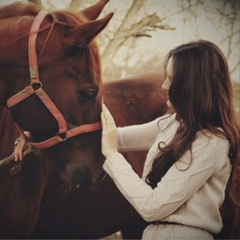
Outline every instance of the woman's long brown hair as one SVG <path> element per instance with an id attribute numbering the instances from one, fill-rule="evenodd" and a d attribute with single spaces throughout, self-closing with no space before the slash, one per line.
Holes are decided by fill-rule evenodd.
<path id="1" fill-rule="evenodd" d="M 191 150 L 192 142 L 194 141 L 196 133 L 200 130 L 207 129 L 212 133 L 229 140 L 230 146 L 229 157 L 232 164 L 234 164 L 237 158 L 239 142 L 239 129 L 234 111 L 233 100 L 233 91 L 227 62 L 225 57 L 221 50 L 214 44 L 208 41 L 201 40 L 181 45 L 170 51 L 166 58 L 166 63 L 172 58 L 173 68 L 172 83 L 169 90 L 169 99 L 176 113 L 176 117 L 181 123 L 176 133 L 171 142 L 167 146 L 163 143 L 159 143 L 159 154 L 154 161 L 152 169 L 146 178 L 146 182 L 154 188 L 168 170 L 187 150 Z"/>

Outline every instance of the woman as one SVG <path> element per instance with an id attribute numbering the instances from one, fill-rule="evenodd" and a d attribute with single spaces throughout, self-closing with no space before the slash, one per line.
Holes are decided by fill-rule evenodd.
<path id="1" fill-rule="evenodd" d="M 167 78 L 161 87 L 168 92 L 169 98 L 167 104 L 173 113 L 159 118 L 149 123 L 121 128 L 116 128 L 113 118 L 107 108 L 103 105 L 102 118 L 103 127 L 102 140 L 102 152 L 106 159 L 103 168 L 113 180 L 120 191 L 144 219 L 150 223 L 143 233 L 143 239 L 213 239 L 213 234 L 219 233 L 223 225 L 219 209 L 223 202 L 225 189 L 230 175 L 232 164 L 236 162 L 239 140 L 239 129 L 234 114 L 234 109 L 232 101 L 232 89 L 227 62 L 221 50 L 214 44 L 208 41 L 201 40 L 181 45 L 170 51 L 166 59 L 167 66 L 166 70 Z M 146 159 L 142 179 L 136 174 L 120 152 L 149 149 Z"/>

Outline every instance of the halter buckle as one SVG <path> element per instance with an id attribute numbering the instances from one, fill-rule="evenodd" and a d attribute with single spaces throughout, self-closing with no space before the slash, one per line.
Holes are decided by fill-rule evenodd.
<path id="1" fill-rule="evenodd" d="M 38 78 L 38 67 L 33 66 L 29 66 L 30 76 L 31 80 L 32 79 Z"/>

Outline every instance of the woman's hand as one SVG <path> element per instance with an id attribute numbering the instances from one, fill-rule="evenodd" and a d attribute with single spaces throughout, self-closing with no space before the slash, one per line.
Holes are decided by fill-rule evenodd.
<path id="1" fill-rule="evenodd" d="M 32 137 L 31 136 L 30 132 L 25 131 L 25 132 L 20 134 L 20 137 L 16 139 L 14 146 L 13 156 L 14 156 L 15 161 L 19 160 L 23 160 L 23 151 L 27 141 L 26 137 L 28 138 Z"/>
<path id="2" fill-rule="evenodd" d="M 118 152 L 117 149 L 117 129 L 113 118 L 111 114 L 105 105 L 103 103 L 103 106 L 101 116 L 102 123 L 103 127 L 102 134 L 102 154 L 107 158 L 112 154 Z"/>

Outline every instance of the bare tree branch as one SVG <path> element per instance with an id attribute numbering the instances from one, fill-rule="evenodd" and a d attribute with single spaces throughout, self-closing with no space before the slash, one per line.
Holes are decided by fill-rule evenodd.
<path id="1" fill-rule="evenodd" d="M 40 6 L 44 9 L 44 7 L 41 0 L 28 0 L 28 2 L 36 4 Z"/>
<path id="2" fill-rule="evenodd" d="M 132 22 L 136 13 L 141 7 L 142 5 L 142 1 L 136 0 L 134 0 L 129 10 L 121 24 L 115 33 L 114 37 L 109 43 L 102 54 L 102 59 L 103 63 L 106 62 L 110 62 L 108 60 L 113 58 L 117 49 L 119 49 L 122 44 L 126 41 L 125 32 L 129 27 L 129 23 Z M 104 71 L 105 65 L 103 64 L 103 73 Z"/>
<path id="3" fill-rule="evenodd" d="M 162 24 L 162 21 L 156 13 L 152 14 L 143 18 L 138 22 L 132 25 L 130 29 L 128 31 L 126 35 L 126 37 L 137 37 L 144 36 L 142 37 L 148 36 L 146 37 L 151 37 L 151 35 L 147 33 L 150 31 L 153 31 L 157 29 L 166 30 L 175 30 L 175 28 L 170 26 L 166 24 Z"/>
<path id="4" fill-rule="evenodd" d="M 112 59 L 116 53 L 119 48 L 131 37 L 150 37 L 152 36 L 148 33 L 157 29 L 171 30 L 175 29 L 167 25 L 163 24 L 162 23 L 162 19 L 160 19 L 156 13 L 145 17 L 143 18 L 138 22 L 134 24 L 130 25 L 139 9 L 143 6 L 144 1 L 134 0 L 129 10 L 121 24 L 115 33 L 113 38 L 109 43 L 102 54 L 102 59 L 103 63 L 106 62 L 111 62 L 110 59 Z M 104 63 L 103 66 L 103 73 L 105 69 Z"/>
<path id="5" fill-rule="evenodd" d="M 69 6 L 69 9 L 71 9 L 75 11 L 78 11 L 83 4 L 83 0 L 72 0 Z"/>

